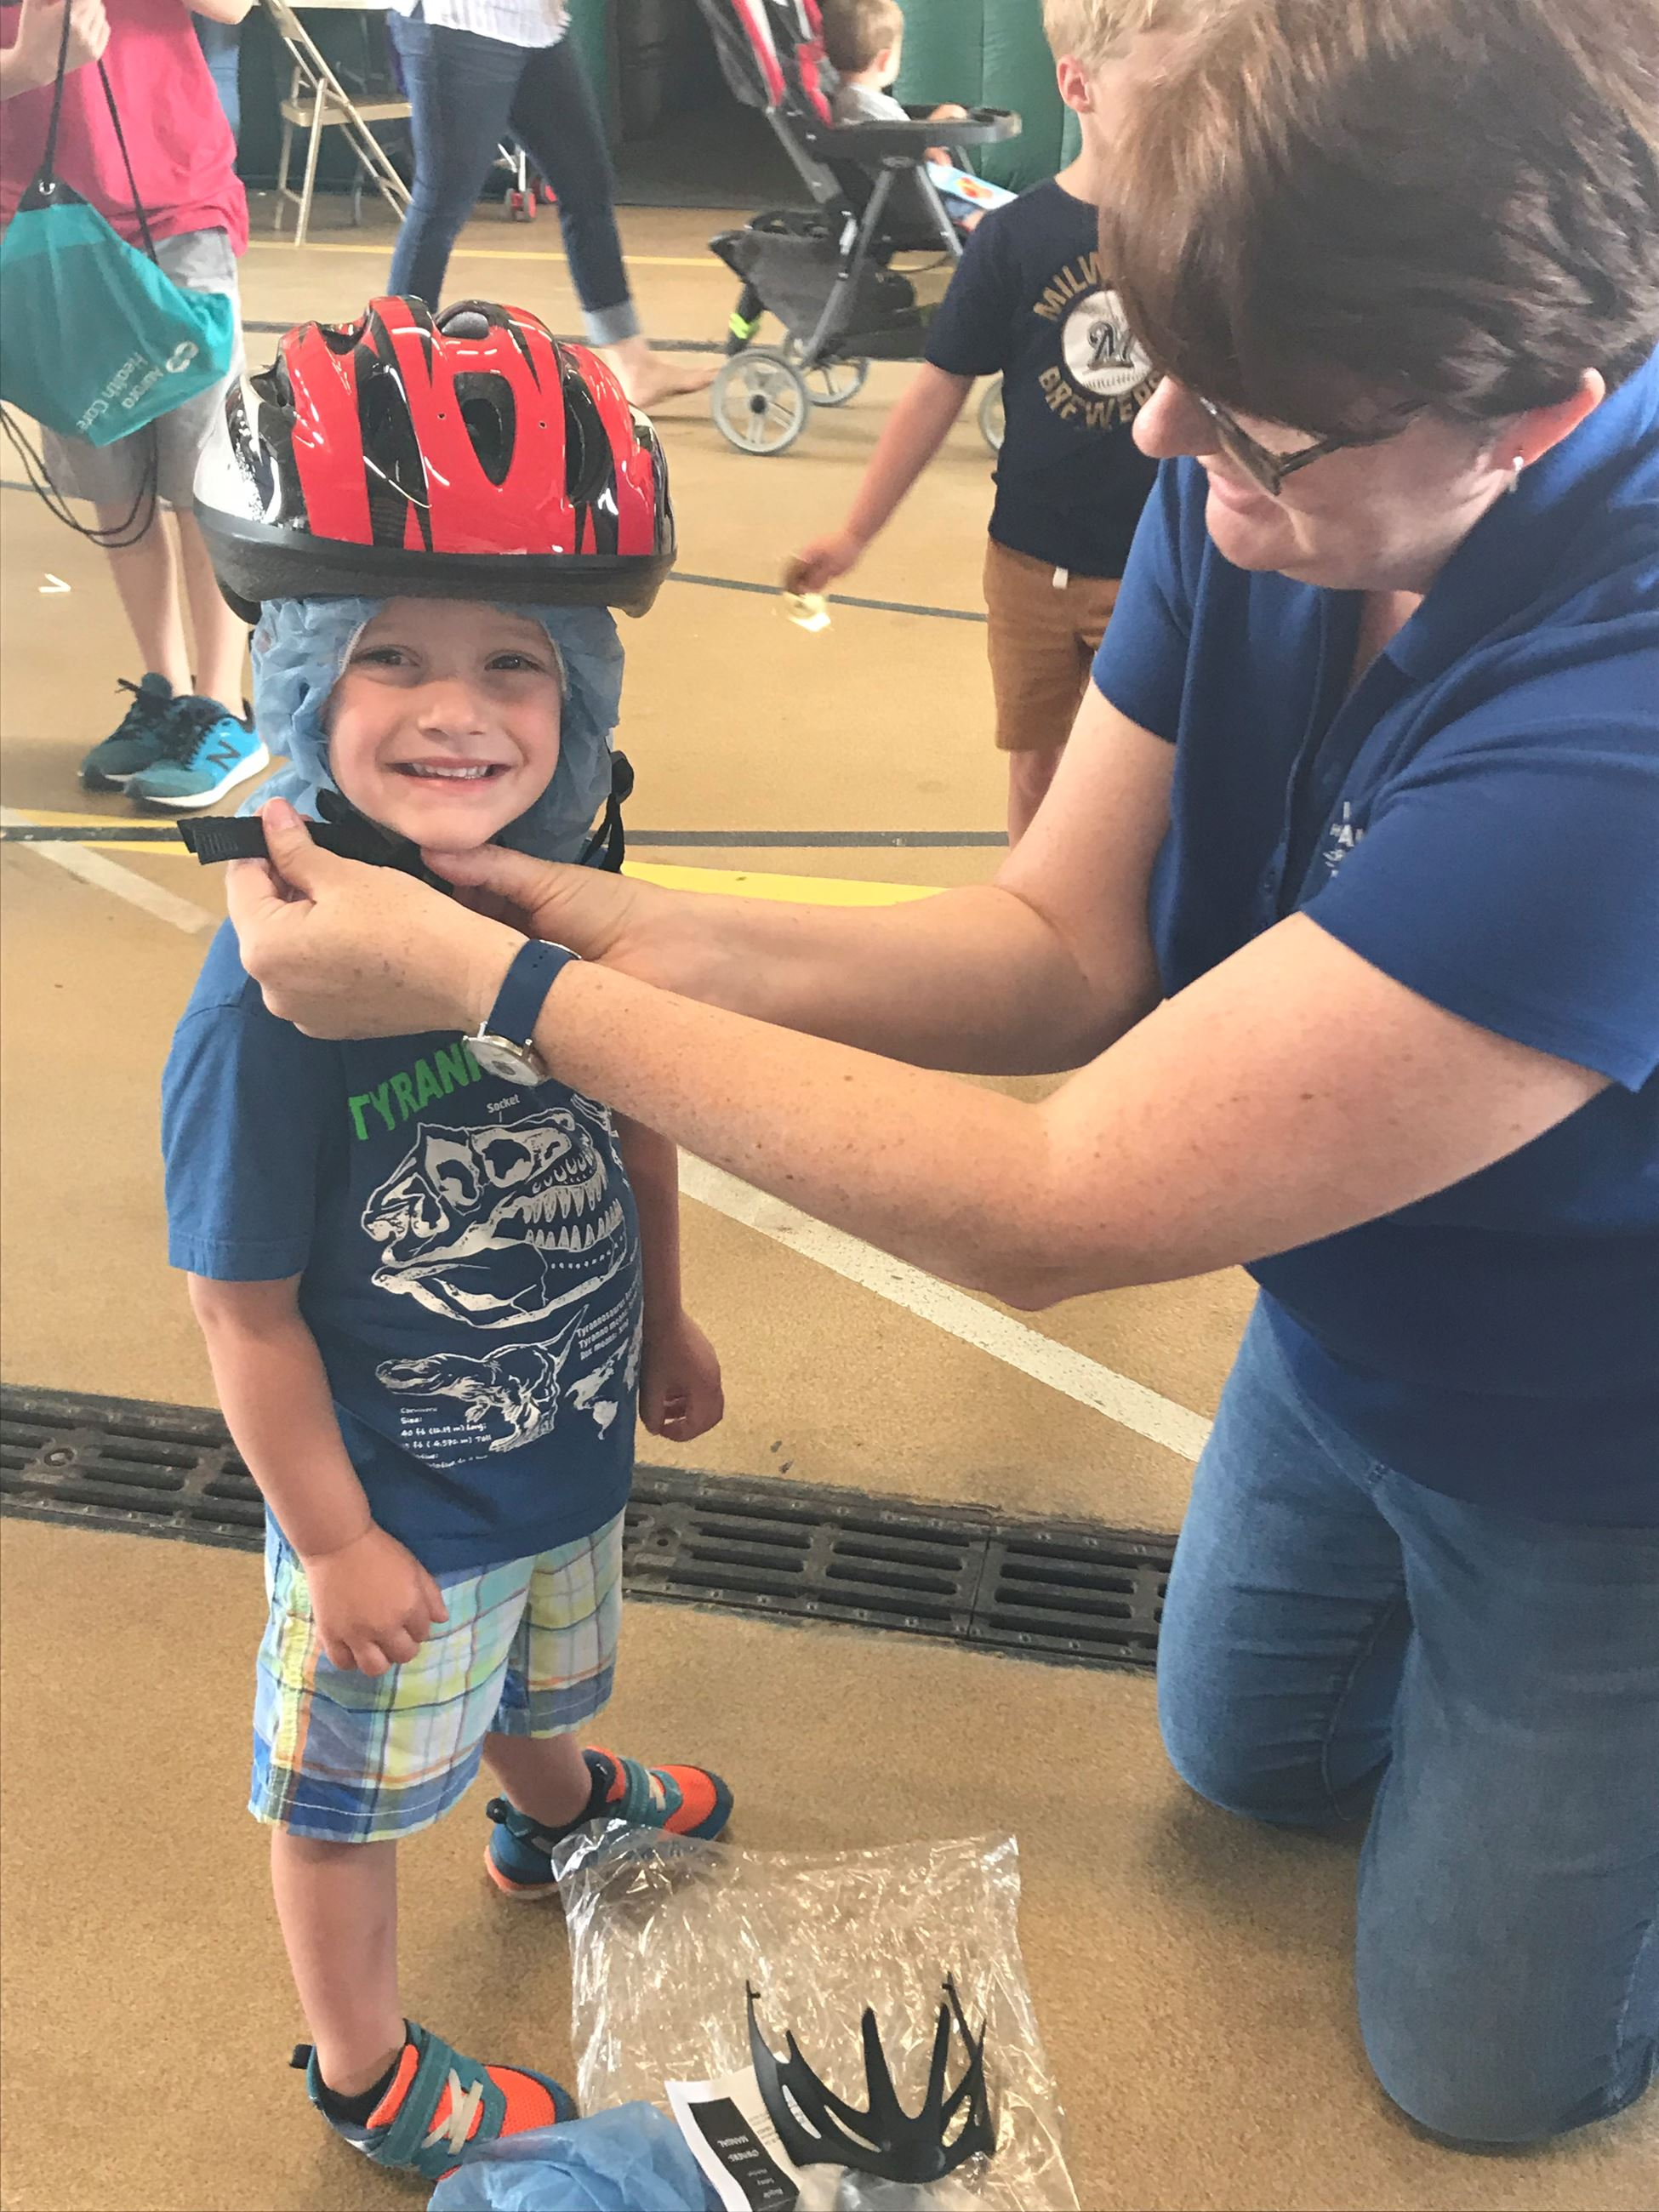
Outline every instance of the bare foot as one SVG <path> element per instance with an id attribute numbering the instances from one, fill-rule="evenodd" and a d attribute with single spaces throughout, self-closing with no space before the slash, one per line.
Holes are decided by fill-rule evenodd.
<path id="1" fill-rule="evenodd" d="M 600 349 L 617 376 L 630 403 L 647 412 L 666 400 L 702 392 L 711 385 L 721 365 L 719 360 L 666 356 L 655 352 L 646 339 L 640 336 Z"/>

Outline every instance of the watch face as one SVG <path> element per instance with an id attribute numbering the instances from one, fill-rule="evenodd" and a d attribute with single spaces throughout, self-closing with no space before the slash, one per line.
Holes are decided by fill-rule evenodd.
<path id="1" fill-rule="evenodd" d="M 499 1079 L 526 1086 L 537 1085 L 544 1080 L 544 1072 L 532 1053 L 504 1038 L 484 1034 L 470 1036 L 466 1042 L 473 1057 L 485 1073 Z"/>

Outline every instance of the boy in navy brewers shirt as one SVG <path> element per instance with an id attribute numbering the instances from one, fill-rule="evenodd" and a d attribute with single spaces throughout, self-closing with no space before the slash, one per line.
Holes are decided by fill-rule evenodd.
<path id="1" fill-rule="evenodd" d="M 789 564 L 789 588 L 817 592 L 854 567 L 943 443 L 978 376 L 1001 375 L 1006 422 L 984 572 L 998 747 L 1009 755 L 1008 836 L 1017 843 L 1050 785 L 1114 604 L 1133 533 L 1157 470 L 1133 443 L 1133 420 L 1157 379 L 1130 331 L 1098 252 L 1098 205 L 1109 191 L 1112 119 L 1127 68 L 1191 11 L 1181 0 L 1045 0 L 1044 15 L 1062 99 L 1079 117 L 1082 149 L 1072 165 L 978 223 L 928 333 L 923 365 L 890 416 L 842 527 L 807 545 Z"/>

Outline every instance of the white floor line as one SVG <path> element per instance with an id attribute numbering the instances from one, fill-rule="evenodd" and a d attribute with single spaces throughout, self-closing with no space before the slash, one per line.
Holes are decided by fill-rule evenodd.
<path id="1" fill-rule="evenodd" d="M 1189 1461 L 1196 1461 L 1209 1434 L 1210 1423 L 1188 1409 L 918 1269 L 749 1186 L 722 1170 L 688 1155 L 682 1161 L 681 1186 L 688 1196 L 838 1274 L 1056 1391 Z M 190 935 L 215 930 L 220 919 L 94 851 L 76 844 L 41 842 L 27 848 L 100 890 L 116 895 Z M 28 821 L 27 815 L 0 807 L 0 825 Z"/>
<path id="2" fill-rule="evenodd" d="M 82 845 L 66 841 L 31 842 L 25 848 L 94 888 L 116 896 L 187 933 L 198 934 L 214 932 L 221 918 L 179 896 L 138 873 Z M 30 818 L 26 812 L 0 807 L 0 826 L 27 825 Z"/>
<path id="3" fill-rule="evenodd" d="M 1060 1393 L 1189 1461 L 1197 1461 L 1212 1424 L 1190 1410 L 962 1291 L 749 1186 L 716 1167 L 685 1154 L 680 1166 L 684 1194 L 860 1285 Z"/>

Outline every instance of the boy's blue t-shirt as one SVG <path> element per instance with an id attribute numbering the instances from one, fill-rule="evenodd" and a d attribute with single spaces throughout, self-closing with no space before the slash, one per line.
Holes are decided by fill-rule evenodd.
<path id="1" fill-rule="evenodd" d="M 1157 467 L 1133 444 L 1131 424 L 1157 381 L 1099 261 L 1097 212 L 1050 179 L 986 215 L 970 234 L 950 287 L 929 325 L 923 356 L 933 367 L 963 377 L 1002 374 L 1006 433 L 994 471 L 996 489 L 989 535 L 1005 547 L 1084 576 L 1121 577 Z"/>
<path id="2" fill-rule="evenodd" d="M 1659 355 L 1482 517 L 1414 614 L 1346 699 L 1361 599 L 1230 565 L 1206 535 L 1205 473 L 1194 461 L 1165 465 L 1094 671 L 1100 690 L 1133 720 L 1176 744 L 1172 823 L 1153 874 L 1150 913 L 1164 988 L 1176 993 L 1294 909 L 1411 990 L 1490 1030 L 1606 1074 L 1611 1087 L 1550 1132 L 1474 1176 L 1382 1219 L 1254 1265 L 1276 1331 L 1304 1387 L 1380 1460 L 1440 1491 L 1556 1519 L 1646 1525 L 1659 1518 Z"/>
<path id="3" fill-rule="evenodd" d="M 174 1036 L 163 1080 L 162 1125 L 171 1263 L 203 1277 L 234 1282 L 302 1277 L 299 1306 L 323 1356 L 344 1443 L 376 1520 L 436 1574 L 471 1571 L 588 1535 L 623 1509 L 632 1477 L 641 1305 L 638 1218 L 607 1111 L 555 1083 L 525 1090 L 486 1075 L 454 1036 L 420 1036 L 357 1042 L 314 1041 L 267 1012 L 228 925 L 219 932 Z"/>

